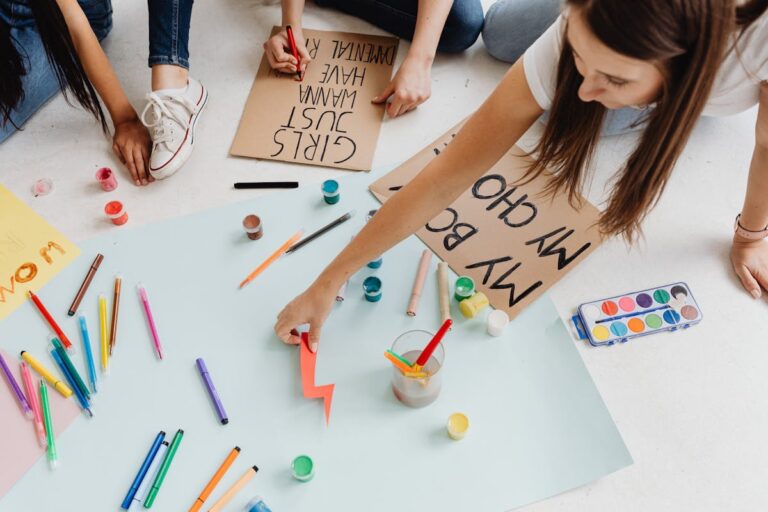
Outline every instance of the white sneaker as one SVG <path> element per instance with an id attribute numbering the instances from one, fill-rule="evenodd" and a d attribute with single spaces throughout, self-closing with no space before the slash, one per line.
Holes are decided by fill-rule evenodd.
<path id="1" fill-rule="evenodd" d="M 179 170 L 192 153 L 195 136 L 195 128 L 200 115 L 208 100 L 208 92 L 201 83 L 190 77 L 186 90 L 162 90 L 149 93 L 146 97 L 148 102 L 141 116 L 142 123 L 150 129 L 153 146 L 150 161 L 150 174 L 156 179 L 166 179 Z M 146 116 L 150 111 L 153 117 L 149 121 Z"/>

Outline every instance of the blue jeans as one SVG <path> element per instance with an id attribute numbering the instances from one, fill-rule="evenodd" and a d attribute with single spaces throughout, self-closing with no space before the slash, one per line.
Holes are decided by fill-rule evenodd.
<path id="1" fill-rule="evenodd" d="M 415 30 L 418 4 L 418 0 L 315 0 L 318 6 L 331 7 L 362 19 L 403 39 L 412 40 Z M 446 53 L 460 53 L 473 45 L 479 36 L 483 26 L 483 13 L 480 0 L 454 0 L 441 35 L 437 50 Z"/>
<path id="2" fill-rule="evenodd" d="M 491 5 L 486 15 L 482 36 L 488 52 L 494 57 L 505 62 L 514 63 L 524 54 L 528 47 L 534 43 L 559 16 L 561 0 L 500 0 Z M 641 122 L 646 112 L 626 107 L 621 109 L 607 110 L 602 129 L 602 135 L 617 135 L 641 129 L 646 125 Z M 549 118 L 549 112 L 545 112 L 540 121 L 547 122 Z"/>
<path id="3" fill-rule="evenodd" d="M 24 96 L 11 115 L 16 126 L 22 126 L 30 117 L 59 92 L 59 86 L 53 69 L 48 61 L 31 9 L 25 0 L 0 0 L 0 23 L 6 23 L 24 60 L 27 73 L 22 78 Z M 188 43 L 192 4 L 193 0 L 148 0 L 150 17 L 149 30 L 150 42 L 149 65 L 162 64 L 173 64 L 188 68 L 189 64 Z M 87 18 L 96 37 L 101 41 L 109 34 L 112 28 L 112 9 L 111 0 L 77 0 Z M 0 144 L 17 130 L 13 123 L 0 124 Z"/>

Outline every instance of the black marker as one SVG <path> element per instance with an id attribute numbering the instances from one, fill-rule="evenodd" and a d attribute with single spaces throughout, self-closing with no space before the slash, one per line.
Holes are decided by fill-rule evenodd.
<path id="1" fill-rule="evenodd" d="M 345 214 L 327 225 L 301 240 L 289 248 L 285 253 L 291 253 L 293 252 L 334 228 L 350 219 L 354 215 L 355 211 L 354 210 Z"/>
<path id="2" fill-rule="evenodd" d="M 235 189 L 291 189 L 298 188 L 299 184 L 298 182 L 237 182 L 233 185 Z"/>

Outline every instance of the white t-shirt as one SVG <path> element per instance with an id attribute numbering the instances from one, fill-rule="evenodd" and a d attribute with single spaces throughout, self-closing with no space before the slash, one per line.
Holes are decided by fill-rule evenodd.
<path id="1" fill-rule="evenodd" d="M 760 81 L 768 81 L 768 11 L 750 25 L 738 41 L 735 49 L 731 47 L 719 69 L 713 88 L 702 115 L 713 116 L 724 116 L 739 113 L 758 103 L 760 85 Z M 526 79 L 536 101 L 545 110 L 550 110 L 556 87 L 557 68 L 562 46 L 565 28 L 565 18 L 561 15 L 537 41 L 524 53 L 523 60 Z"/>

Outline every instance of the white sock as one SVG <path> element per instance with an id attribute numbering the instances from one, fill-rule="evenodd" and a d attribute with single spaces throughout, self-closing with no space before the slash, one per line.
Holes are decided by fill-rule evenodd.
<path id="1" fill-rule="evenodd" d="M 169 96 L 173 96 L 182 95 L 187 92 L 189 86 L 189 82 L 185 87 L 181 88 L 163 89 L 156 90 L 155 93 Z"/>

